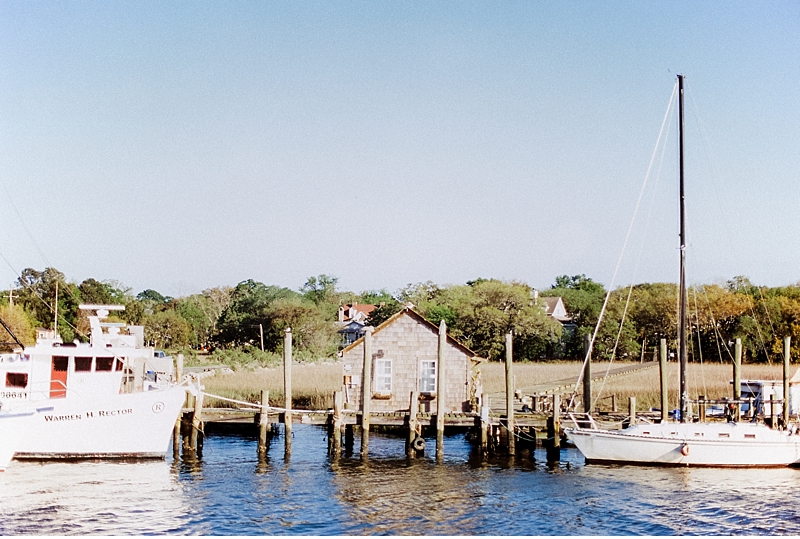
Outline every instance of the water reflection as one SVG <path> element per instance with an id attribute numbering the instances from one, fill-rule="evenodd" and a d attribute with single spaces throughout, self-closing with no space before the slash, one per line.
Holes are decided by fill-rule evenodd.
<path id="1" fill-rule="evenodd" d="M 202 457 L 180 461 L 50 463 L 16 462 L 0 477 L 0 535 L 126 534 L 315 535 L 411 534 L 416 535 L 553 535 L 800 534 L 800 510 L 792 504 L 800 483 L 800 469 L 746 470 L 651 468 L 615 466 L 585 466 L 579 452 L 565 449 L 560 465 L 547 465 L 544 450 L 536 450 L 533 458 L 480 458 L 460 436 L 446 437 L 443 463 L 437 464 L 432 450 L 422 458 L 407 459 L 402 438 L 372 433 L 369 457 L 361 457 L 357 448 L 351 456 L 329 457 L 324 429 L 297 427 L 290 460 L 285 457 L 283 440 L 274 440 L 265 456 L 258 457 L 255 440 L 233 437 L 208 437 Z"/>

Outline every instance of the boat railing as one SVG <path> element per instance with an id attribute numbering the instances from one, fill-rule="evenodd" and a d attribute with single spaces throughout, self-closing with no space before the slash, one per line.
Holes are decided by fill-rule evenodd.
<path id="1" fill-rule="evenodd" d="M 576 428 L 599 430 L 599 428 L 596 422 L 590 413 L 585 413 L 571 412 L 567 414 L 570 419 Z"/>

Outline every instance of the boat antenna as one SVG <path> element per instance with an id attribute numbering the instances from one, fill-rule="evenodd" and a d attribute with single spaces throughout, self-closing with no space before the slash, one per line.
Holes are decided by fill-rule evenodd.
<path id="1" fill-rule="evenodd" d="M 688 352 L 687 348 L 686 309 L 687 300 L 686 295 L 685 266 L 686 243 L 685 228 L 685 202 L 684 179 L 684 75 L 677 75 L 679 90 L 678 94 L 679 102 L 679 175 L 680 186 L 679 191 L 680 235 L 680 259 L 679 310 L 678 317 L 679 333 L 678 337 L 680 369 L 679 373 L 680 395 L 680 422 L 686 422 L 688 411 L 688 397 L 686 385 L 686 376 Z"/>

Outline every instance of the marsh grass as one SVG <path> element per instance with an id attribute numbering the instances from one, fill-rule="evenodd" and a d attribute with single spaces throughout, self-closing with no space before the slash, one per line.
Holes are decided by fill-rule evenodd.
<path id="1" fill-rule="evenodd" d="M 229 374 L 221 373 L 204 379 L 203 383 L 209 393 L 242 401 L 256 403 L 260 398 L 260 390 L 269 390 L 271 405 L 280 407 L 284 405 L 283 367 L 270 367 L 248 370 L 242 369 Z M 342 363 L 298 363 L 293 365 L 292 372 L 293 407 L 299 409 L 329 410 L 333 404 L 333 393 L 342 387 Z M 660 406 L 660 386 L 659 369 L 656 367 L 593 383 L 593 394 L 601 409 L 611 409 L 610 395 L 616 395 L 618 407 L 627 407 L 627 398 L 635 395 L 638 409 L 643 410 Z M 702 365 L 691 363 L 687 369 L 687 383 L 691 399 L 701 395 L 714 399 L 731 396 L 732 365 L 723 364 L 708 364 Z M 521 389 L 556 380 L 572 379 L 576 381 L 583 364 L 575 361 L 553 361 L 536 363 L 523 362 L 514 364 L 515 387 Z M 505 375 L 504 364 L 500 362 L 487 362 L 480 366 L 485 393 L 505 392 Z M 782 379 L 782 366 L 757 364 L 742 366 L 742 379 Z M 671 407 L 677 407 L 678 395 L 678 365 L 673 362 L 668 365 L 669 402 Z M 592 365 L 593 373 L 598 374 L 607 371 L 608 362 L 597 362 Z M 230 404 L 210 398 L 207 405 L 226 407 Z M 612 369 L 634 363 L 613 362 Z"/>

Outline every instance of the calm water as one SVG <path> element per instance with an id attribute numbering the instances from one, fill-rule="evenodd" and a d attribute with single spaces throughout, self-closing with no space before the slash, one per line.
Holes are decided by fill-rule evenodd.
<path id="1" fill-rule="evenodd" d="M 559 467 L 552 469 L 542 462 L 494 460 L 485 464 L 470 458 L 470 447 L 460 435 L 446 438 L 444 463 L 438 465 L 429 458 L 406 461 L 401 438 L 371 435 L 369 460 L 362 460 L 357 453 L 334 461 L 326 455 L 325 432 L 318 427 L 296 426 L 291 459 L 283 459 L 283 438 L 274 440 L 266 461 L 258 463 L 254 440 L 236 437 L 211 437 L 206 440 L 202 461 L 191 464 L 169 460 L 132 463 L 94 462 L 68 463 L 14 463 L 0 478 L 0 535 L 69 535 L 73 534 L 338 535 L 390 534 L 429 535 L 549 535 L 800 534 L 800 470 L 723 470 L 585 466 L 576 450 L 565 450 Z"/>

